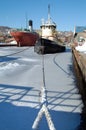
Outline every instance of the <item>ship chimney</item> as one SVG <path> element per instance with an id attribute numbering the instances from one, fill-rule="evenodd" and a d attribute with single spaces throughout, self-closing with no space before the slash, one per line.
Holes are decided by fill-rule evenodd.
<path id="1" fill-rule="evenodd" d="M 29 28 L 30 32 L 33 31 L 33 21 L 31 20 L 29 20 Z"/>

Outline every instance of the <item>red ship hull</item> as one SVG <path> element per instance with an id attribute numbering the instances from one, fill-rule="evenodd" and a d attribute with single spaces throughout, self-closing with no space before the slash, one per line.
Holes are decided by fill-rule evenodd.
<path id="1" fill-rule="evenodd" d="M 34 46 L 36 42 L 39 38 L 39 35 L 35 32 L 29 32 L 17 31 L 13 31 L 15 32 L 10 32 L 12 36 L 13 36 L 17 43 L 17 46 Z"/>

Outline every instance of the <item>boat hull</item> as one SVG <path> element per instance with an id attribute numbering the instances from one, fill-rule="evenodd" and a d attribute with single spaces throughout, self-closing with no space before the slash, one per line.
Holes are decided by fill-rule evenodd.
<path id="1" fill-rule="evenodd" d="M 13 31 L 15 32 L 10 32 L 12 36 L 13 36 L 17 43 L 17 46 L 34 46 L 36 42 L 39 38 L 39 35 L 35 32 L 27 32 L 17 31 Z"/>
<path id="2" fill-rule="evenodd" d="M 60 45 L 57 43 L 48 39 L 40 38 L 38 42 L 35 44 L 34 51 L 38 53 L 39 54 L 46 54 L 55 53 L 64 52 L 66 50 L 65 46 Z"/>

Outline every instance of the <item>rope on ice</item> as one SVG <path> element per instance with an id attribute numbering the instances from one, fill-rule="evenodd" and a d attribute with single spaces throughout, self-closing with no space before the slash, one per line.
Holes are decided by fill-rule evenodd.
<path id="1" fill-rule="evenodd" d="M 57 130 L 55 128 L 52 120 L 49 112 L 46 106 L 46 105 L 43 104 L 42 107 L 39 112 L 34 122 L 32 128 L 35 129 L 33 130 L 38 129 L 39 124 L 42 118 L 43 114 L 45 115 L 48 125 L 50 130 Z"/>
<path id="2" fill-rule="evenodd" d="M 43 57 L 42 63 L 43 69 L 42 67 L 43 75 L 43 85 L 41 89 L 41 107 L 40 111 L 39 111 L 37 116 L 34 122 L 32 128 L 35 129 L 33 130 L 38 129 L 39 124 L 42 118 L 43 114 L 45 115 L 48 125 L 50 130 L 57 130 L 55 128 L 52 120 L 49 112 L 47 106 L 47 101 L 46 90 L 45 79 L 44 66 L 44 55 Z"/>
<path id="3" fill-rule="evenodd" d="M 40 122 L 42 118 L 43 114 L 43 108 L 41 108 L 34 122 L 32 127 L 33 129 L 37 129 Z"/>

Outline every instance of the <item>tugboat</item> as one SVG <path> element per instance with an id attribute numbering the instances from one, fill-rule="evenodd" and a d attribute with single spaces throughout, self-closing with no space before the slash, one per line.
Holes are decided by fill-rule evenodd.
<path id="1" fill-rule="evenodd" d="M 64 52 L 65 50 L 65 46 L 63 46 L 60 44 L 59 44 L 56 31 L 56 25 L 52 20 L 50 16 L 50 4 L 48 7 L 48 19 L 45 23 L 43 19 L 42 21 L 42 25 L 40 26 L 41 30 L 41 37 L 37 43 L 36 42 L 34 49 L 35 47 L 35 52 L 44 54 L 51 53 Z"/>
<path id="2" fill-rule="evenodd" d="M 39 34 L 33 31 L 32 22 L 32 20 L 29 20 L 29 30 L 26 29 L 25 31 L 12 31 L 9 33 L 13 36 L 17 43 L 17 46 L 34 46 L 36 42 L 39 38 Z"/>

